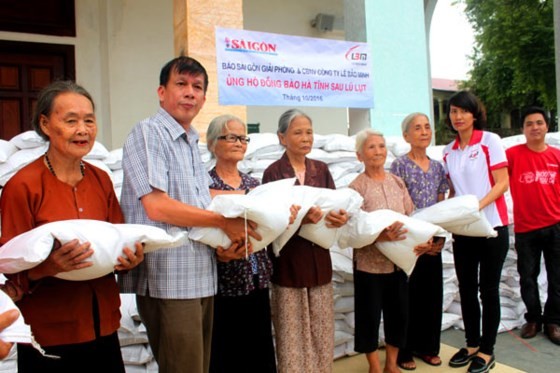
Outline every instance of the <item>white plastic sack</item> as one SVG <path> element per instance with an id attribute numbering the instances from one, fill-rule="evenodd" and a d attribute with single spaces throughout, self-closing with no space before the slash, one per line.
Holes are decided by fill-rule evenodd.
<path id="1" fill-rule="evenodd" d="M 137 344 L 135 345 L 124 346 L 121 348 L 121 352 L 124 364 L 129 365 L 143 365 L 148 363 L 153 359 L 153 355 L 150 349 L 146 345 L 142 344 Z"/>
<path id="2" fill-rule="evenodd" d="M 350 216 L 361 211 L 361 206 L 363 202 L 361 195 L 352 189 L 346 188 L 336 190 L 321 188 L 313 188 L 319 189 L 313 201 L 313 205 L 320 207 L 324 213 L 322 219 L 315 224 L 308 224 L 302 225 L 298 235 L 326 249 L 330 249 L 338 240 L 343 231 L 342 228 L 328 228 L 325 218 L 331 210 L 339 211 L 341 209 L 345 210 Z M 296 187 L 293 192 L 301 190 Z"/>
<path id="3" fill-rule="evenodd" d="M 126 246 L 133 251 L 135 250 L 134 242 L 140 242 L 144 244 L 144 252 L 147 253 L 158 249 L 176 247 L 185 242 L 186 232 L 182 231 L 172 236 L 160 228 L 137 224 L 112 224 L 104 221 L 81 219 L 74 219 L 45 224 L 15 237 L 2 246 L 0 250 L 0 273 L 15 273 L 35 267 L 47 258 L 52 249 L 55 239 L 64 244 L 74 239 L 78 239 L 81 243 L 90 242 L 94 254 L 86 261 L 93 261 L 93 266 L 72 271 L 59 273 L 55 277 L 66 280 L 79 281 L 98 278 L 114 271 L 114 266 L 119 263 L 117 258 L 123 255 L 122 251 Z"/>
<path id="4" fill-rule="evenodd" d="M 109 152 L 103 144 L 95 140 L 94 145 L 90 151 L 84 158 L 86 160 L 90 159 L 88 160 L 95 159 L 102 160 L 108 157 L 110 154 Z"/>
<path id="5" fill-rule="evenodd" d="M 325 136 L 325 143 L 322 147 L 322 149 L 328 152 L 343 151 L 355 152 L 355 136 L 348 136 L 340 134 L 331 134 Z"/>
<path id="6" fill-rule="evenodd" d="M 109 154 L 105 159 L 104 157 L 103 161 L 111 170 L 117 170 L 122 168 L 122 162 L 123 150 L 122 148 L 118 148 L 109 152 Z"/>
<path id="7" fill-rule="evenodd" d="M 46 355 L 44 351 L 41 347 L 35 340 L 33 336 L 29 325 L 25 324 L 24 317 L 20 314 L 17 320 L 13 323 L 11 325 L 0 331 L 0 339 L 6 342 L 30 344 L 42 354 L 42 355 L 55 358 L 55 356 Z M 0 291 L 0 314 L 12 309 L 18 309 L 17 307 L 8 295 L 2 291 Z"/>
<path id="8" fill-rule="evenodd" d="M 353 265 L 352 260 L 344 255 L 337 251 L 331 251 L 330 252 L 333 271 L 343 277 L 344 280 L 349 281 L 353 281 Z"/>
<path id="9" fill-rule="evenodd" d="M 497 237 L 497 233 L 487 220 L 485 215 L 481 212 L 480 217 L 477 221 L 467 225 L 460 225 L 446 226 L 445 229 L 454 234 L 466 236 L 477 237 L 484 237 L 488 238 L 493 237 Z"/>
<path id="10" fill-rule="evenodd" d="M 43 138 L 39 136 L 37 132 L 31 130 L 19 134 L 13 137 L 10 141 L 11 143 L 20 149 L 29 149 L 41 146 L 47 143 Z"/>
<path id="11" fill-rule="evenodd" d="M 18 149 L 14 144 L 8 141 L 0 139 L 0 163 L 3 163 L 7 161 L 9 157 L 15 153 Z"/>
<path id="12" fill-rule="evenodd" d="M 338 238 L 341 234 L 341 228 L 328 228 L 324 219 L 327 213 L 331 210 L 345 209 L 350 215 L 360 211 L 360 207 L 363 199 L 358 193 L 350 189 L 344 189 L 336 190 L 306 186 L 297 185 L 292 187 L 288 195 L 282 195 L 282 197 L 290 199 L 291 203 L 301 207 L 293 223 L 273 241 L 273 253 L 278 256 L 281 250 L 287 242 L 295 233 L 300 228 L 299 235 L 304 238 L 319 245 L 324 248 L 329 249 L 337 242 Z M 324 212 L 324 217 L 316 224 L 310 224 L 300 225 L 303 219 L 312 206 L 319 206 Z"/>
<path id="13" fill-rule="evenodd" d="M 321 149 L 313 148 L 311 152 L 309 153 L 308 158 L 318 160 L 328 164 L 340 162 L 357 161 L 356 153 L 353 151 L 345 151 L 327 152 Z"/>
<path id="14" fill-rule="evenodd" d="M 444 200 L 426 208 L 415 211 L 412 215 L 415 218 L 438 225 L 445 229 L 446 226 L 464 225 L 472 223 L 479 219 L 480 219 L 479 202 L 477 197 L 473 195 L 464 195 Z"/>
<path id="15" fill-rule="evenodd" d="M 30 327 L 25 324 L 23 317 L 20 312 L 20 315 L 16 321 L 11 325 L 6 328 L 0 332 L 0 339 L 6 342 L 23 343 L 31 343 L 32 336 Z M 0 314 L 13 309 L 18 309 L 8 295 L 4 292 L 0 290 Z"/>
<path id="16" fill-rule="evenodd" d="M 408 275 L 411 274 L 416 263 L 417 257 L 413 250 L 418 245 L 426 242 L 435 235 L 442 235 L 446 233 L 442 228 L 433 224 L 401 214 L 392 210 L 383 209 L 370 212 L 362 211 L 351 218 L 346 233 L 338 242 L 341 247 L 351 246 L 357 248 L 361 248 L 374 242 L 384 229 L 398 220 L 404 224 L 403 228 L 407 230 L 406 239 L 399 241 L 388 241 L 376 243 L 377 248 L 390 260 Z"/>
<path id="17" fill-rule="evenodd" d="M 370 212 L 366 212 L 361 210 L 351 216 L 347 223 L 341 228 L 343 232 L 339 238 L 338 245 L 341 247 L 361 248 L 370 244 L 375 241 L 381 232 L 388 226 L 396 221 L 387 221 L 383 212 L 384 210 L 377 210 Z"/>
<path id="18" fill-rule="evenodd" d="M 263 237 L 260 241 L 250 238 L 254 252 L 262 250 L 288 228 L 290 219 L 291 191 L 296 179 L 292 178 L 277 181 L 258 186 L 247 195 L 227 194 L 216 196 L 207 209 L 218 213 L 227 218 L 243 217 L 258 224 L 256 231 Z M 189 238 L 202 242 L 214 248 L 220 246 L 227 249 L 231 244 L 231 239 L 219 228 L 195 227 L 190 229 Z"/>
<path id="19" fill-rule="evenodd" d="M 249 135 L 251 140 L 247 147 L 247 150 L 245 154 L 246 159 L 254 158 L 258 158 L 262 159 L 262 156 L 269 153 L 280 154 L 284 151 L 283 147 L 279 143 L 278 136 L 274 133 L 254 133 Z"/>
<path id="20" fill-rule="evenodd" d="M 484 237 L 496 237 L 497 233 L 490 224 L 486 218 L 484 213 L 479 211 L 479 202 L 476 196 L 472 195 L 464 195 L 451 198 L 437 203 L 429 207 L 419 210 L 413 214 L 413 217 L 419 219 L 435 224 L 452 233 L 465 236 Z"/>
<path id="21" fill-rule="evenodd" d="M 404 271 L 407 275 L 411 274 L 416 263 L 417 257 L 413 250 L 419 244 L 425 243 L 435 235 L 442 235 L 446 233 L 442 228 L 433 224 L 401 214 L 391 210 L 384 210 L 387 220 L 399 221 L 404 224 L 403 228 L 407 230 L 406 239 L 401 241 L 386 241 L 375 243 L 379 250 L 390 260 Z"/>
<path id="22" fill-rule="evenodd" d="M 0 185 L 4 186 L 15 173 L 44 154 L 47 149 L 47 145 L 43 143 L 43 144 L 37 147 L 31 148 L 27 148 L 16 152 L 10 156 L 6 162 L 0 164 Z"/>

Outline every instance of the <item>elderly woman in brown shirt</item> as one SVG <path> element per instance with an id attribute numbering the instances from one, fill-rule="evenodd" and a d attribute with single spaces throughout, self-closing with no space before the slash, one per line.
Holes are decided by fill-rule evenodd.
<path id="1" fill-rule="evenodd" d="M 72 219 L 91 219 L 122 224 L 124 220 L 109 174 L 81 159 L 94 147 L 97 130 L 93 99 L 84 88 L 71 81 L 56 81 L 43 89 L 39 95 L 32 122 L 35 131 L 50 143 L 45 154 L 16 173 L 5 186 L 0 200 L 1 232 L 0 245 L 5 243 L 16 236 L 46 223 Z M 112 273 L 99 278 L 82 281 L 68 281 L 53 277 L 58 273 L 82 269 L 94 264 L 86 260 L 94 254 L 89 242 L 80 242 L 75 239 L 52 251 L 44 262 L 33 268 L 7 276 L 12 283 L 23 292 L 17 304 L 25 320 L 29 324 L 37 342 L 42 345 L 47 354 L 61 357 L 54 359 L 42 356 L 30 345 L 18 344 L 18 373 L 55 372 L 60 373 L 81 371 L 85 373 L 102 372 L 125 373 L 117 332 L 121 317 L 119 309 L 120 302 L 118 286 Z M 124 271 L 132 269 L 144 259 L 141 243 L 136 243 L 134 252 L 128 248 L 124 249 L 115 270 Z"/>
<path id="2" fill-rule="evenodd" d="M 355 351 L 366 354 L 370 373 L 384 372 L 389 373 L 400 372 L 397 363 L 398 350 L 404 345 L 408 314 L 407 310 L 408 294 L 407 276 L 379 251 L 375 244 L 381 241 L 398 241 L 406 238 L 406 232 L 401 222 L 395 222 L 384 230 L 374 243 L 354 251 L 355 315 Z M 388 209 L 408 215 L 413 211 L 414 207 L 404 182 L 398 177 L 385 171 L 384 166 L 387 155 L 385 140 L 381 133 L 367 128 L 356 135 L 356 150 L 358 159 L 364 163 L 365 171 L 350 184 L 350 188 L 356 190 L 364 199 L 362 209 L 367 212 L 382 209 Z M 381 313 L 383 313 L 386 348 L 386 361 L 383 371 L 377 354 Z"/>
<path id="3" fill-rule="evenodd" d="M 314 373 L 331 372 L 332 368 L 334 341 L 334 321 L 332 277 L 332 267 L 329 251 L 295 234 L 286 244 L 278 257 L 273 257 L 272 294 L 271 305 L 276 343 L 278 371 L 282 373 Z M 283 113 L 279 120 L 278 135 L 281 144 L 287 149 L 281 158 L 266 169 L 263 176 L 263 183 L 283 179 L 297 177 L 296 184 L 335 189 L 334 182 L 326 164 L 306 157 L 313 145 L 313 130 L 310 117 L 295 108 Z M 348 218 L 347 213 L 342 211 L 328 211 L 326 219 L 330 226 L 337 227 L 345 224 Z M 315 206 L 307 214 L 302 224 L 318 222 L 325 213 Z"/>

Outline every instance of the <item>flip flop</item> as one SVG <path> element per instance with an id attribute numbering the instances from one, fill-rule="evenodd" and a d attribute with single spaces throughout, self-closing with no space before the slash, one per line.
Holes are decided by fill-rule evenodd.
<path id="1" fill-rule="evenodd" d="M 409 361 L 405 361 L 399 362 L 397 363 L 400 368 L 404 370 L 412 371 L 416 369 L 416 365 L 413 359 Z M 415 364 L 412 366 L 408 366 L 404 364 L 412 364 L 410 363 Z"/>
<path id="2" fill-rule="evenodd" d="M 431 355 L 415 354 L 415 356 L 419 358 L 427 364 L 433 366 L 439 366 L 443 363 L 442 362 L 441 358 L 437 355 Z"/>

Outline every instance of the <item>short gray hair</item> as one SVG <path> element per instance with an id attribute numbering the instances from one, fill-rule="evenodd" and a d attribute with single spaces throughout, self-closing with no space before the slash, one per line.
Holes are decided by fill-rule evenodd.
<path id="1" fill-rule="evenodd" d="M 38 97 L 36 106 L 31 121 L 32 127 L 44 140 L 48 141 L 49 137 L 42 131 L 40 122 L 42 114 L 47 117 L 51 115 L 53 108 L 55 99 L 60 95 L 66 93 L 75 93 L 86 97 L 91 103 L 93 111 L 95 110 L 95 106 L 91 96 L 87 90 L 73 81 L 67 80 L 61 80 L 53 82 L 41 90 Z"/>
<path id="2" fill-rule="evenodd" d="M 246 133 L 247 127 L 243 120 L 233 115 L 225 114 L 214 118 L 210 123 L 207 130 L 206 135 L 207 147 L 209 151 L 213 154 L 216 142 L 218 137 L 222 135 L 224 128 L 229 129 L 227 125 L 230 122 L 237 122 L 243 125 Z"/>
<path id="3" fill-rule="evenodd" d="M 415 112 L 406 116 L 403 120 L 401 124 L 402 134 L 406 133 L 408 130 L 410 125 L 414 119 L 418 116 L 422 116 L 429 120 L 429 117 L 425 114 L 421 112 Z"/>
<path id="4" fill-rule="evenodd" d="M 292 121 L 297 117 L 301 116 L 307 118 L 312 125 L 312 120 L 307 114 L 302 111 L 298 109 L 290 109 L 282 114 L 279 119 L 278 126 L 277 134 L 285 134 L 287 131 Z"/>
<path id="5" fill-rule="evenodd" d="M 357 133 L 355 140 L 355 146 L 356 152 L 361 153 L 363 149 L 364 144 L 369 137 L 372 136 L 378 136 L 382 137 L 385 142 L 385 139 L 383 133 L 377 130 L 370 128 L 366 128 Z"/>

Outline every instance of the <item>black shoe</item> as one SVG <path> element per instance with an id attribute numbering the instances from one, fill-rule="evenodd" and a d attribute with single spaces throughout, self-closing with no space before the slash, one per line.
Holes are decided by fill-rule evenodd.
<path id="1" fill-rule="evenodd" d="M 461 348 L 458 352 L 453 355 L 449 362 L 449 366 L 454 367 L 454 368 L 466 366 L 476 355 L 478 351 L 474 352 L 474 353 L 469 355 L 468 350 L 465 348 Z"/>
<path id="2" fill-rule="evenodd" d="M 527 339 L 534 338 L 537 334 L 542 329 L 542 325 L 540 323 L 534 322 L 527 322 L 522 326 L 520 334 L 522 338 Z"/>
<path id="3" fill-rule="evenodd" d="M 545 333 L 548 337 L 550 341 L 558 345 L 560 345 L 560 326 L 556 324 L 547 324 L 545 328 Z"/>
<path id="4" fill-rule="evenodd" d="M 475 356 L 472 360 L 467 372 L 470 373 L 486 373 L 490 371 L 490 369 L 493 369 L 495 365 L 495 357 L 496 356 L 492 355 L 488 363 L 481 357 L 479 356 Z"/>

